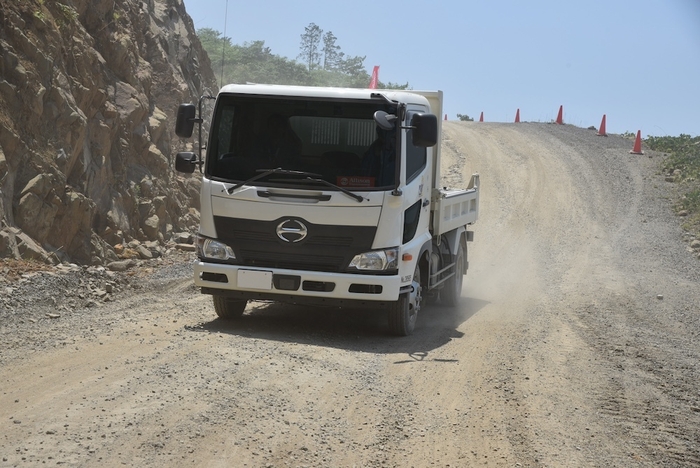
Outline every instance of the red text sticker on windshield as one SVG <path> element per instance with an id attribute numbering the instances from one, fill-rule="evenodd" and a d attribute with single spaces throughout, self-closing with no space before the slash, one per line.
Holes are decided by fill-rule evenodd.
<path id="1" fill-rule="evenodd" d="M 375 187 L 375 177 L 363 176 L 337 176 L 336 186 L 345 187 L 364 188 Z"/>

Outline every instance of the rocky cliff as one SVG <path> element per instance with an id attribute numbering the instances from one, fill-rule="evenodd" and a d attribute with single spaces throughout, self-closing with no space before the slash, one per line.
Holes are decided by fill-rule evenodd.
<path id="1" fill-rule="evenodd" d="M 172 155 L 182 143 L 174 136 L 174 116 L 179 102 L 195 102 L 207 90 L 215 91 L 215 80 L 207 55 L 202 49 L 182 0 L 0 0 L 0 257 L 35 258 L 51 262 L 67 261 L 85 264 L 98 264 L 116 260 L 126 244 L 164 245 L 176 232 L 194 229 L 198 221 L 198 177 L 181 177 L 174 172 Z"/>

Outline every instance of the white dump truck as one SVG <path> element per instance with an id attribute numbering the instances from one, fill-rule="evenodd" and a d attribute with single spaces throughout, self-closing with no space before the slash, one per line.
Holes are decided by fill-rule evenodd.
<path id="1" fill-rule="evenodd" d="M 474 239 L 469 226 L 477 220 L 479 208 L 479 174 L 473 174 L 466 189 L 442 188 L 440 174 L 442 92 L 330 88 L 247 84 L 224 86 L 216 97 L 205 96 L 196 104 L 183 104 L 179 107 L 175 134 L 186 139 L 199 124 L 198 152 L 177 153 L 176 170 L 192 174 L 198 167 L 203 175 L 201 190 L 201 223 L 196 243 L 198 260 L 194 263 L 194 281 L 203 293 L 212 295 L 216 314 L 223 319 L 240 318 L 250 300 L 265 300 L 330 307 L 373 308 L 388 314 L 388 331 L 399 336 L 412 334 L 423 303 L 435 300 L 454 307 L 460 299 L 464 275 L 468 269 L 467 242 Z M 207 98 L 216 99 L 206 148 L 202 143 L 202 101 Z"/>

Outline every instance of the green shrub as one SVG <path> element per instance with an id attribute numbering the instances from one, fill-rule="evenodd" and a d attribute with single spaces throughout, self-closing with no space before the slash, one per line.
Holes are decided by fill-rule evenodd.
<path id="1" fill-rule="evenodd" d="M 668 158 L 663 162 L 663 169 L 669 173 L 677 169 L 681 171 L 681 181 L 697 180 L 700 175 L 700 137 L 691 137 L 682 133 L 679 137 L 651 137 L 647 138 L 646 143 L 652 150 L 670 153 Z"/>
<path id="2" fill-rule="evenodd" d="M 672 176 L 679 189 L 678 196 L 674 204 L 677 212 L 687 212 L 683 228 L 700 238 L 700 137 L 692 137 L 688 135 L 682 134 L 677 137 L 664 136 L 660 137 L 648 137 L 645 144 L 652 150 L 668 153 L 661 166 L 661 170 L 668 176 Z"/>

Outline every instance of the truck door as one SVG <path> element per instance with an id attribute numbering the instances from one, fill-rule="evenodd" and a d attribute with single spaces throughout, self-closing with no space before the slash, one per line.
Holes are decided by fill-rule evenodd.
<path id="1" fill-rule="evenodd" d="M 403 133 L 402 149 L 404 148 L 405 157 L 403 161 L 401 179 L 405 184 L 403 188 L 404 229 L 402 243 L 404 252 L 412 251 L 416 259 L 418 251 L 422 245 L 431 238 L 428 230 L 430 214 L 430 207 L 431 189 L 430 176 L 432 172 L 430 165 L 431 159 L 428 153 L 434 149 L 414 146 L 412 142 L 412 129 L 406 129 Z M 425 113 L 426 109 L 416 106 L 408 107 L 406 126 L 410 125 L 413 115 L 418 112 Z"/>

